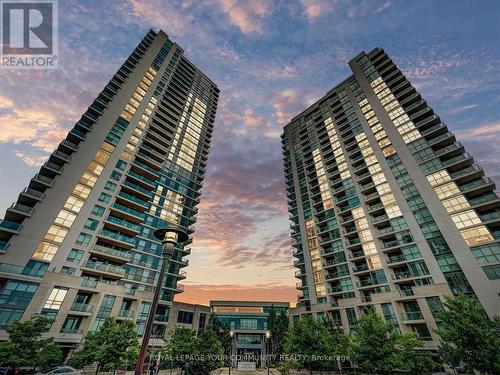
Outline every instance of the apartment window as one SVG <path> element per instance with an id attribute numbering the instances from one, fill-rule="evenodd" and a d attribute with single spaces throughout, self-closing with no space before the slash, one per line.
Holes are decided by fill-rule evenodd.
<path id="1" fill-rule="evenodd" d="M 99 309 L 96 316 L 99 318 L 106 318 L 110 316 L 113 306 L 115 302 L 116 296 L 109 295 L 105 295 L 102 301 Z"/>
<path id="2" fill-rule="evenodd" d="M 101 218 L 105 211 L 105 208 L 101 206 L 97 205 L 96 204 L 92 210 L 92 214 Z"/>
<path id="3" fill-rule="evenodd" d="M 83 205 L 85 202 L 84 200 L 71 196 L 67 199 L 67 200 L 64 206 L 67 209 L 78 213 L 81 209 Z"/>
<path id="4" fill-rule="evenodd" d="M 348 322 L 349 326 L 354 327 L 358 325 L 357 320 L 356 313 L 354 308 L 346 308 L 345 312 L 346 312 Z"/>
<path id="5" fill-rule="evenodd" d="M 471 226 L 482 223 L 478 216 L 474 210 L 467 210 L 467 211 L 457 214 L 451 215 L 451 217 L 458 229 L 460 229 Z"/>
<path id="6" fill-rule="evenodd" d="M 66 288 L 58 287 L 54 287 L 47 300 L 44 306 L 45 309 L 58 310 L 59 310 L 61 306 L 68 291 L 68 289 Z"/>
<path id="7" fill-rule="evenodd" d="M 27 264 L 23 270 L 22 274 L 37 277 L 43 277 L 45 273 L 48 268 L 49 264 L 43 262 L 32 260 L 30 260 Z"/>
<path id="8" fill-rule="evenodd" d="M 496 243 L 495 244 L 485 245 L 480 246 L 472 248 L 471 250 L 473 254 L 477 260 L 481 265 L 486 265 L 488 264 L 500 262 L 500 244 Z"/>
<path id="9" fill-rule="evenodd" d="M 485 242 L 494 241 L 492 236 L 486 227 L 481 225 L 477 227 L 469 229 L 461 230 L 461 234 L 469 246 L 477 245 Z"/>
<path id="10" fill-rule="evenodd" d="M 240 329 L 258 329 L 258 323 L 257 319 L 240 319 Z"/>
<path id="11" fill-rule="evenodd" d="M 431 312 L 434 318 L 435 319 L 439 319 L 439 313 L 445 309 L 441 300 L 438 296 L 433 296 L 435 297 L 428 297 L 427 296 L 426 301 Z"/>
<path id="12" fill-rule="evenodd" d="M 70 275 L 74 275 L 76 271 L 76 269 L 72 267 L 63 266 L 61 269 L 61 273 L 67 274 Z"/>
<path id="13" fill-rule="evenodd" d="M 47 232 L 44 238 L 46 240 L 52 241 L 58 243 L 62 243 L 68 231 L 67 229 L 54 225 L 52 225 Z"/>
<path id="14" fill-rule="evenodd" d="M 190 324 L 192 324 L 193 318 L 193 314 L 192 312 L 184 311 L 180 310 L 178 314 L 177 321 L 177 323 Z"/>
<path id="15" fill-rule="evenodd" d="M 76 317 L 68 316 L 62 326 L 61 331 L 63 333 L 78 333 L 82 318 L 78 317 Z"/>
<path id="16" fill-rule="evenodd" d="M 111 196 L 110 195 L 105 193 L 101 193 L 101 194 L 98 199 L 98 201 L 103 203 L 107 203 L 111 200 Z"/>
<path id="17" fill-rule="evenodd" d="M 96 229 L 99 223 L 97 220 L 91 219 L 89 218 L 84 225 L 84 228 L 87 229 L 92 230 L 92 231 Z"/>
<path id="18" fill-rule="evenodd" d="M 2 308 L 0 311 L 0 329 L 6 329 L 15 321 L 16 321 L 20 320 L 24 312 L 24 310 L 20 310 L 11 308 Z"/>
<path id="19" fill-rule="evenodd" d="M 55 255 L 58 249 L 58 246 L 42 241 L 37 247 L 33 255 L 33 258 L 43 259 L 44 260 L 51 261 Z"/>
<path id="20" fill-rule="evenodd" d="M 119 160 L 116 165 L 116 169 L 117 168 L 123 171 L 126 168 L 127 164 L 125 161 L 121 160 Z"/>
<path id="21" fill-rule="evenodd" d="M 0 292 L 0 304 L 5 305 L 11 305 L 16 308 L 22 309 L 26 308 L 30 301 L 32 297 L 35 293 L 38 287 L 38 284 L 34 283 L 13 280 L 9 280 L 4 287 Z"/>
<path id="22" fill-rule="evenodd" d="M 122 174 L 116 171 L 113 171 L 111 175 L 111 178 L 114 180 L 119 181 L 121 178 Z"/>
<path id="23" fill-rule="evenodd" d="M 495 280 L 500 279 L 500 266 L 496 266 L 494 267 L 484 268 L 484 271 L 488 278 L 488 279 L 493 280 Z"/>
<path id="24" fill-rule="evenodd" d="M 77 263 L 79 263 L 83 256 L 84 252 L 80 250 L 74 249 L 72 249 L 69 253 L 67 258 L 66 260 L 70 262 Z"/>
<path id="25" fill-rule="evenodd" d="M 80 197 L 81 198 L 86 199 L 90 193 L 92 189 L 82 184 L 77 184 L 72 193 L 75 195 Z"/>
<path id="26" fill-rule="evenodd" d="M 58 215 L 54 221 L 56 223 L 66 227 L 71 227 L 71 226 L 76 218 L 76 215 L 70 212 L 63 209 L 63 210 L 60 211 Z"/>
<path id="27" fill-rule="evenodd" d="M 92 236 L 88 234 L 81 232 L 76 241 L 76 244 L 86 246 L 89 244 L 92 238 Z"/>
<path id="28" fill-rule="evenodd" d="M 105 188 L 107 190 L 113 192 L 115 191 L 117 185 L 116 184 L 109 181 L 107 183 L 106 181 Z"/>
<path id="29" fill-rule="evenodd" d="M 151 305 L 150 303 L 146 302 L 142 302 L 139 309 L 137 317 L 137 319 L 146 320 L 148 316 Z"/>

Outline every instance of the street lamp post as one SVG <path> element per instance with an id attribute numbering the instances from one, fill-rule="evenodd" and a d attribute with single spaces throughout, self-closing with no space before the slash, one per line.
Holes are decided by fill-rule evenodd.
<path id="1" fill-rule="evenodd" d="M 269 343 L 271 335 L 270 331 L 266 331 L 266 356 L 267 374 L 269 375 L 270 371 L 270 354 L 269 356 L 270 347 Z"/>
<path id="2" fill-rule="evenodd" d="M 174 249 L 177 243 L 187 241 L 188 235 L 180 228 L 172 226 L 167 226 L 156 230 L 153 235 L 163 243 L 162 262 L 155 290 L 144 333 L 137 363 L 135 369 L 135 375 L 142 375 L 144 363 L 148 347 L 152 328 L 155 318 L 163 281 L 169 260 L 173 254 Z"/>
<path id="3" fill-rule="evenodd" d="M 232 330 L 230 330 L 230 340 L 229 357 L 229 375 L 231 374 L 232 360 L 232 344 L 234 333 L 234 331 Z"/>

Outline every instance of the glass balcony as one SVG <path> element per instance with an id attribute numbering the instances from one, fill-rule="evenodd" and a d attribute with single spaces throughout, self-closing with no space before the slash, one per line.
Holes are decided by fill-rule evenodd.
<path id="1" fill-rule="evenodd" d="M 108 222 L 113 223 L 132 230 L 135 232 L 139 233 L 141 228 L 140 225 L 132 223 L 122 219 L 117 218 L 112 216 L 108 216 L 105 220 Z"/>
<path id="2" fill-rule="evenodd" d="M 70 311 L 79 312 L 89 313 L 92 312 L 93 308 L 93 305 L 89 304 L 81 303 L 73 303 L 70 309 Z"/>
<path id="3" fill-rule="evenodd" d="M 126 243 L 133 246 L 136 242 L 134 238 L 128 237 L 119 233 L 111 231 L 104 229 L 102 229 L 99 233 L 98 235 L 103 236 L 114 239 L 118 241 Z"/>
<path id="4" fill-rule="evenodd" d="M 126 262 L 130 261 L 131 257 L 131 255 L 129 252 L 112 248 L 100 245 L 94 245 L 90 252 L 95 254 L 95 253 L 107 255 L 114 259 L 119 258 L 117 259 Z"/>
<path id="5" fill-rule="evenodd" d="M 407 321 L 416 320 L 422 320 L 424 319 L 422 313 L 419 311 L 407 311 L 402 313 L 403 320 Z"/>
<path id="6" fill-rule="evenodd" d="M 131 310 L 119 310 L 118 313 L 118 317 L 124 318 L 133 319 L 135 314 L 135 311 Z"/>
<path id="7" fill-rule="evenodd" d="M 45 198 L 45 193 L 42 192 L 31 188 L 26 187 L 21 193 L 22 195 L 27 196 L 31 198 L 33 198 L 39 201 L 43 200 L 44 196 Z"/>
<path id="8" fill-rule="evenodd" d="M 145 216 L 144 213 L 138 211 L 120 204 L 118 203 L 114 203 L 112 206 L 112 208 L 114 208 L 131 215 L 141 219 L 144 219 Z"/>
<path id="9" fill-rule="evenodd" d="M 121 277 L 125 276 L 125 270 L 122 268 L 118 266 L 111 264 L 100 263 L 88 260 L 83 267 L 87 269 L 98 271 L 100 271 L 111 274 Z"/>
<path id="10" fill-rule="evenodd" d="M 6 220 L 1 220 L 0 218 L 0 230 L 4 230 L 13 233 L 18 234 L 22 227 L 22 224 Z"/>

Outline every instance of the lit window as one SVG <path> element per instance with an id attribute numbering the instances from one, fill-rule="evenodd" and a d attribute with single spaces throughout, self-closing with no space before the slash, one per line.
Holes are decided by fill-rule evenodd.
<path id="1" fill-rule="evenodd" d="M 457 214 L 452 215 L 451 217 L 458 229 L 460 229 L 481 223 L 480 219 L 474 210 L 467 210 L 467 211 Z"/>
<path id="2" fill-rule="evenodd" d="M 49 229 L 44 237 L 44 240 L 47 240 L 52 241 L 61 244 L 69 230 L 55 225 L 52 225 Z"/>
<path id="3" fill-rule="evenodd" d="M 67 227 L 71 227 L 71 226 L 76 218 L 76 215 L 70 212 L 65 210 L 61 210 L 56 218 L 54 222 L 63 226 Z"/>
<path id="4" fill-rule="evenodd" d="M 468 229 L 462 230 L 460 231 L 463 237 L 469 246 L 477 245 L 486 242 L 493 241 L 493 237 L 485 226 L 477 226 L 479 227 Z"/>
<path id="5" fill-rule="evenodd" d="M 451 180 L 451 176 L 449 174 L 447 170 L 443 170 L 436 172 L 426 176 L 430 184 L 434 187 L 443 183 Z"/>
<path id="6" fill-rule="evenodd" d="M 53 259 L 59 247 L 53 244 L 52 244 L 42 241 L 37 247 L 32 257 L 35 258 L 50 261 Z"/>
<path id="7" fill-rule="evenodd" d="M 54 287 L 48 298 L 48 299 L 44 306 L 45 309 L 59 310 L 61 306 L 68 291 L 66 288 Z"/>

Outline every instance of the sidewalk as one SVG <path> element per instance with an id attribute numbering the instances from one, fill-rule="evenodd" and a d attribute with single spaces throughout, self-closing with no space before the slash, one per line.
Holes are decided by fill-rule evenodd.
<path id="1" fill-rule="evenodd" d="M 245 371 L 239 371 L 235 369 L 231 369 L 231 375 L 267 375 L 267 369 L 259 369 L 256 371 L 251 372 Z M 228 368 L 221 368 L 211 372 L 211 375 L 226 375 L 229 373 Z M 270 369 L 269 372 L 270 375 L 280 375 L 279 371 L 275 369 Z"/>

